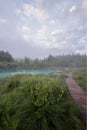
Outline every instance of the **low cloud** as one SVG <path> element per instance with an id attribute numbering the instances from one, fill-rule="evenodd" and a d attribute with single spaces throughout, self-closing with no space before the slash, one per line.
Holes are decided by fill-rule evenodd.
<path id="1" fill-rule="evenodd" d="M 87 12 L 87 0 L 83 0 L 82 4 L 82 8 L 84 8 Z"/>
<path id="2" fill-rule="evenodd" d="M 48 28 L 45 26 L 41 27 L 37 32 L 36 37 L 36 39 L 43 41 L 41 40 L 46 41 L 48 38 L 48 34 L 49 36 L 48 32 Z"/>
<path id="3" fill-rule="evenodd" d="M 56 21 L 54 20 L 50 20 L 50 22 L 48 22 L 52 25 L 55 25 L 56 23 Z"/>
<path id="4" fill-rule="evenodd" d="M 32 40 L 32 36 L 28 34 L 23 34 L 22 37 L 26 42 L 28 42 Z"/>
<path id="5" fill-rule="evenodd" d="M 20 27 L 18 27 L 19 32 L 20 30 L 21 36 L 23 39 L 24 40 L 26 41 L 24 42 L 28 42 L 32 40 L 33 39 L 32 36 L 32 31 L 30 27 L 25 25 L 24 25 Z"/>
<path id="6" fill-rule="evenodd" d="M 1 18 L 0 19 L 0 24 L 6 24 L 7 23 L 7 19 Z"/>
<path id="7" fill-rule="evenodd" d="M 21 12 L 21 9 L 16 9 L 15 12 L 18 16 Z"/>
<path id="8" fill-rule="evenodd" d="M 76 6 L 74 5 L 69 9 L 69 13 L 70 11 L 71 13 L 75 11 L 76 11 Z"/>
<path id="9" fill-rule="evenodd" d="M 48 19 L 48 16 L 46 12 L 44 11 L 46 10 L 40 9 L 38 8 L 33 6 L 33 5 L 28 4 L 24 4 L 22 10 L 23 8 L 22 12 L 23 10 L 23 14 L 31 19 L 34 19 L 40 21 L 38 22 L 43 21 Z"/>
<path id="10" fill-rule="evenodd" d="M 21 31 L 24 33 L 31 33 L 31 30 L 28 26 L 24 25 L 21 27 Z"/>

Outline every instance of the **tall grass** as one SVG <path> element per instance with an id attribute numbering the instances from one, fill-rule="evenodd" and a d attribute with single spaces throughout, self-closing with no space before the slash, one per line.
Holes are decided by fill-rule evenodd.
<path id="1" fill-rule="evenodd" d="M 87 69 L 86 68 L 84 69 L 75 70 L 73 74 L 74 76 L 74 78 L 81 87 L 87 92 Z"/>
<path id="2" fill-rule="evenodd" d="M 30 76 L 23 75 L 20 76 L 19 75 L 8 78 L 8 80 L 4 79 L 5 82 L 3 86 L 3 79 L 0 85 L 0 130 L 85 130 L 85 128 L 79 114 L 79 109 L 70 97 L 66 88 L 66 85 L 63 77 L 60 78 L 51 76 L 45 76 L 41 75 L 37 76 L 33 76 L 29 75 Z"/>

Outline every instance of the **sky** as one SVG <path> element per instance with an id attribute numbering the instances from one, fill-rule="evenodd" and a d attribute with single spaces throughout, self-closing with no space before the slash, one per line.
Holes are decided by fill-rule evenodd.
<path id="1" fill-rule="evenodd" d="M 16 58 L 21 58 L 26 56 L 32 58 L 42 58 L 46 57 L 50 54 L 55 55 L 78 53 L 83 54 L 87 54 L 87 0 L 0 0 L 0 50 L 8 51 Z"/>

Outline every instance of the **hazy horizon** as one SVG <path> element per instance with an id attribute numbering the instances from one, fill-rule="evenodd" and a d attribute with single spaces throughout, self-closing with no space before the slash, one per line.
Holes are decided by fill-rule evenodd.
<path id="1" fill-rule="evenodd" d="M 61 0 L 4 0 L 0 0 L 0 50 L 9 51 L 15 59 L 16 58 L 21 58 L 26 56 L 32 58 L 39 58 L 41 59 L 48 56 L 49 54 L 56 55 L 69 54 L 73 53 L 77 54 L 78 53 L 83 54 L 87 54 L 87 0 L 70 0 L 72 1 L 65 0 L 59 1 Z"/>

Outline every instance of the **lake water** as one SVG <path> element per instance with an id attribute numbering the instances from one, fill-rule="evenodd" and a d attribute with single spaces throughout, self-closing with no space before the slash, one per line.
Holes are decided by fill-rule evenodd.
<path id="1" fill-rule="evenodd" d="M 21 69 L 17 70 L 10 70 L 0 71 L 0 78 L 3 78 L 11 75 L 20 74 L 48 74 L 55 73 L 57 71 L 55 70 L 48 70 L 50 69 L 46 70 L 32 70 L 24 69 Z"/>

